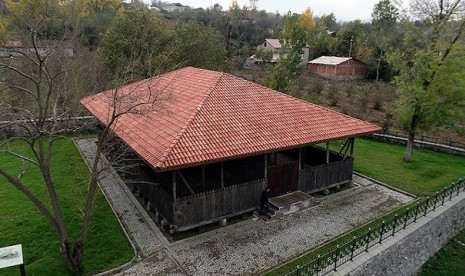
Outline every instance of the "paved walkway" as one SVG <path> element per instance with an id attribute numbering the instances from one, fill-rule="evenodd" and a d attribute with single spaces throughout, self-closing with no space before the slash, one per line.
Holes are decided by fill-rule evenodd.
<path id="1" fill-rule="evenodd" d="M 354 175 L 355 187 L 327 196 L 320 198 L 320 205 L 277 220 L 266 222 L 256 218 L 221 228 L 170 244 L 153 223 L 140 205 L 113 170 L 102 179 L 101 187 L 133 241 L 143 252 L 145 256 L 153 254 L 119 274 L 122 275 L 234 275 L 257 274 L 284 263 L 340 235 L 412 200 L 413 198 L 379 185 L 370 180 Z M 90 160 L 95 146 L 92 140 L 83 139 L 75 141 L 86 160 Z M 139 221 L 142 217 L 144 222 Z"/>
<path id="2" fill-rule="evenodd" d="M 100 166 L 106 168 L 101 177 L 99 185 L 110 205 L 123 226 L 124 229 L 129 236 L 137 252 L 140 257 L 146 257 L 156 252 L 169 243 L 140 204 L 134 197 L 127 187 L 123 182 L 114 169 L 109 166 L 105 159 L 101 161 Z M 88 166 L 93 163 L 95 157 L 96 145 L 95 143 L 96 139 L 77 139 L 75 143 Z"/>

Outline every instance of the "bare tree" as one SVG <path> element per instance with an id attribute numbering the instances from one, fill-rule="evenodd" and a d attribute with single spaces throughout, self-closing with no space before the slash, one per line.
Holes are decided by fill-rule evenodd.
<path id="1" fill-rule="evenodd" d="M 52 161 L 55 141 L 66 138 L 65 134 L 78 131 L 79 127 L 71 123 L 77 111 L 78 101 L 82 92 L 81 81 L 97 73 L 91 70 L 88 76 L 79 76 L 79 72 L 88 71 L 90 68 L 76 57 L 75 51 L 67 52 L 69 41 L 66 34 L 62 40 L 41 40 L 33 26 L 28 26 L 26 35 L 21 37 L 21 47 L 10 48 L 12 58 L 0 59 L 0 70 L 4 77 L 0 78 L 0 106 L 4 121 L 0 126 L 0 131 L 10 130 L 8 136 L 0 141 L 0 154 L 12 156 L 22 161 L 23 167 L 19 175 L 9 171 L 0 164 L 0 176 L 26 196 L 50 223 L 59 237 L 59 251 L 70 270 L 76 272 L 80 271 L 89 231 L 89 225 L 95 199 L 99 191 L 98 182 L 105 169 L 99 162 L 104 150 L 111 146 L 113 134 L 118 126 L 117 121 L 123 116 L 129 114 L 143 115 L 161 107 L 162 99 L 167 97 L 167 92 L 157 88 L 156 78 L 142 81 L 135 85 L 109 90 L 104 93 L 107 104 L 107 118 L 104 123 L 105 127 L 99 134 L 96 153 L 92 164 L 82 211 L 82 226 L 79 238 L 73 241 L 69 234 L 60 199 L 56 189 L 56 179 L 52 176 Z M 23 177 L 31 166 L 37 167 L 41 174 L 41 180 L 47 192 L 46 197 L 37 195 Z M 124 78 L 125 75 L 123 71 L 113 84 L 117 86 L 132 80 Z M 28 149 L 22 151 L 17 145 Z M 141 90 L 145 91 L 142 96 Z"/>

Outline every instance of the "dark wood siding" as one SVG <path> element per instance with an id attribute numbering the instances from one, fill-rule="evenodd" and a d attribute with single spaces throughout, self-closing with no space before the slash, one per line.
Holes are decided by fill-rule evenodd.
<path id="1" fill-rule="evenodd" d="M 353 158 L 346 158 L 348 159 L 333 162 L 328 164 L 323 164 L 315 166 L 309 166 L 304 168 L 300 171 L 299 178 L 299 190 L 306 192 L 314 192 L 318 191 L 337 185 L 350 182 L 352 179 L 353 162 Z"/>
<path id="2" fill-rule="evenodd" d="M 222 218 L 237 215 L 255 209 L 260 203 L 260 198 L 264 185 L 264 180 L 258 180 L 237 185 L 229 186 L 222 190 L 215 190 L 178 199 L 174 206 L 175 214 L 175 224 L 179 231 L 186 230 L 200 225 L 217 221 Z"/>
<path id="3" fill-rule="evenodd" d="M 138 188 L 140 189 L 141 193 L 144 198 L 148 199 L 153 206 L 168 222 L 173 223 L 173 199 L 171 195 L 170 195 L 164 190 L 160 186 L 148 184 L 137 184 Z"/>
<path id="4" fill-rule="evenodd" d="M 287 163 L 287 164 L 271 166 L 267 168 L 267 178 L 268 186 L 270 189 L 270 196 L 277 196 L 285 194 L 289 192 L 293 192 L 297 190 L 298 182 L 299 166 L 298 161 Z"/>

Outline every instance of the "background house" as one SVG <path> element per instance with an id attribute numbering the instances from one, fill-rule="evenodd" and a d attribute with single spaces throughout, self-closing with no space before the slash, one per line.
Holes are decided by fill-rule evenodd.
<path id="1" fill-rule="evenodd" d="M 270 187 L 272 197 L 300 191 L 305 193 L 314 192 L 350 182 L 352 177 L 354 137 L 379 131 L 380 127 L 307 102 L 225 73 L 188 67 L 131 84 L 84 98 L 80 102 L 103 123 L 107 122 L 114 106 L 114 92 L 121 96 L 120 102 L 127 106 L 132 99 L 135 105 L 144 99 L 151 98 L 161 99 L 154 108 L 145 114 L 140 112 L 123 114 L 114 127 L 115 135 L 140 158 L 141 168 L 137 175 L 145 180 L 135 186 L 144 199 L 149 202 L 169 223 L 174 231 L 181 231 L 251 211 L 259 206 L 261 193 L 266 185 Z M 345 138 L 345 147 L 339 152 L 334 152 L 314 145 Z"/>
<path id="2" fill-rule="evenodd" d="M 272 51 L 273 55 L 272 56 L 271 62 L 277 62 L 281 55 L 281 50 L 282 46 L 279 40 L 280 39 L 266 39 L 263 43 L 258 46 L 257 47 L 257 51 L 261 49 L 266 49 Z M 302 63 L 306 64 L 308 63 L 309 55 L 309 47 L 307 44 L 306 46 L 302 48 Z"/>
<path id="3" fill-rule="evenodd" d="M 322 56 L 309 62 L 309 67 L 308 65 L 309 72 L 322 76 L 329 79 L 338 80 L 349 80 L 364 79 L 366 75 L 367 65 L 361 61 L 358 60 L 351 57 Z"/>

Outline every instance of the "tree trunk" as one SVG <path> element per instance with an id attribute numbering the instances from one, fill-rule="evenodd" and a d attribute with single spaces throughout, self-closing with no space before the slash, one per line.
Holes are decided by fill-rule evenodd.
<path id="1" fill-rule="evenodd" d="M 381 50 L 380 53 L 377 64 L 376 75 L 376 82 L 379 82 L 379 74 L 381 62 L 383 53 L 383 50 Z"/>
<path id="2" fill-rule="evenodd" d="M 407 162 L 411 162 L 412 160 L 413 148 L 416 131 L 419 118 L 420 117 L 416 114 L 415 113 L 412 117 L 411 122 L 409 128 L 408 134 L 408 138 L 406 152 L 403 158 L 404 161 Z"/>
<path id="3" fill-rule="evenodd" d="M 68 267 L 71 271 L 76 273 L 81 271 L 83 256 L 84 247 L 82 242 L 81 241 L 77 241 L 74 246 L 71 246 L 69 240 L 65 240 L 60 246 L 60 253 L 61 253 L 64 260 Z"/>

